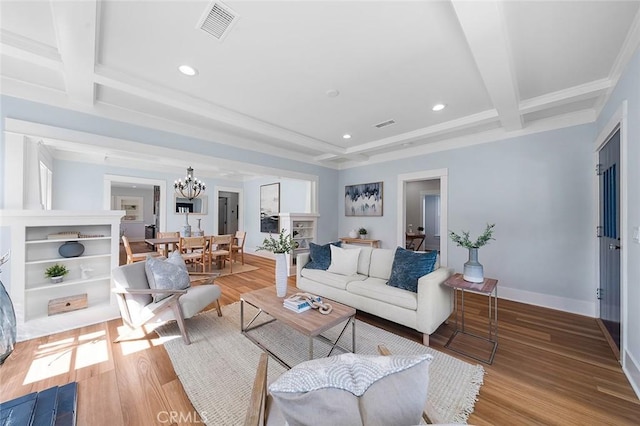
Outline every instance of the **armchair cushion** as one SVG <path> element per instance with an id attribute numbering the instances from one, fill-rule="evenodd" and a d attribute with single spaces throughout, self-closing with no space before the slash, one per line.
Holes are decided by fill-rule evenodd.
<path id="1" fill-rule="evenodd" d="M 310 262 L 305 265 L 305 268 L 310 269 L 314 269 L 327 270 L 331 263 L 331 254 L 330 245 L 340 247 L 342 242 L 338 241 L 339 242 L 333 242 L 323 245 L 318 245 L 314 243 L 309 243 Z"/>
<path id="2" fill-rule="evenodd" d="M 427 354 L 415 356 L 374 356 L 345 354 L 304 362 L 294 367 L 269 386 L 269 390 L 282 414 L 290 426 L 307 424 L 322 425 L 360 425 L 364 424 L 381 425 L 389 424 L 400 425 L 414 425 L 420 422 L 427 395 L 429 365 L 433 357 Z"/>
<path id="3" fill-rule="evenodd" d="M 425 252 L 417 252 L 399 247 L 396 250 L 392 266 L 391 274 L 388 283 L 389 286 L 395 287 L 417 293 L 418 279 L 423 276 L 433 272 L 437 256 L 437 251 Z"/>
<path id="4" fill-rule="evenodd" d="M 145 265 L 145 270 L 150 289 L 177 290 L 181 290 L 190 287 L 190 281 L 188 272 L 182 256 L 178 251 L 173 251 L 167 260 L 148 256 Z M 154 294 L 153 298 L 154 304 L 165 298 L 170 296 L 170 294 Z"/>

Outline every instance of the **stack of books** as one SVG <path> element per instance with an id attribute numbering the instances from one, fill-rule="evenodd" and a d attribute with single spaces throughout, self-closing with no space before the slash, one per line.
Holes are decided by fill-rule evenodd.
<path id="1" fill-rule="evenodd" d="M 295 312 L 300 313 L 312 309 L 307 299 L 300 296 L 292 296 L 292 297 L 285 299 L 283 303 L 284 307 Z M 314 300 L 321 303 L 321 297 L 316 296 Z"/>

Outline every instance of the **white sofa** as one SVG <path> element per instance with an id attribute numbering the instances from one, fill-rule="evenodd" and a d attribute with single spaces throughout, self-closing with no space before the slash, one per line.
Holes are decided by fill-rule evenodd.
<path id="1" fill-rule="evenodd" d="M 357 274 L 349 276 L 341 275 L 322 270 L 304 268 L 310 259 L 309 253 L 298 254 L 296 261 L 297 267 L 297 286 L 300 290 L 322 296 L 353 307 L 357 309 L 414 329 L 423 333 L 423 344 L 429 345 L 429 334 L 433 333 L 452 314 L 453 306 L 451 289 L 445 286 L 444 282 L 453 272 L 436 264 L 436 270 L 418 279 L 418 293 L 386 285 L 390 277 L 395 253 L 395 249 L 382 249 L 343 244 L 342 248 L 361 248 L 358 263 Z"/>

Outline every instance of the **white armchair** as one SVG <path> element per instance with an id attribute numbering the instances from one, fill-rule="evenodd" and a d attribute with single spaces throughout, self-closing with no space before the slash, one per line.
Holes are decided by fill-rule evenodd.
<path id="1" fill-rule="evenodd" d="M 114 285 L 113 291 L 116 295 L 122 316 L 123 322 L 132 328 L 137 328 L 152 321 L 161 322 L 172 320 L 176 320 L 185 344 L 191 344 L 185 325 L 184 318 L 190 318 L 215 301 L 218 315 L 222 316 L 219 300 L 221 293 L 220 287 L 212 283 L 217 274 L 205 273 L 190 273 L 190 279 L 192 283 L 205 280 L 208 284 L 193 285 L 185 290 L 163 290 L 150 288 L 145 269 L 145 262 L 139 262 L 121 266 L 112 270 L 112 277 Z M 170 296 L 157 302 L 153 302 L 153 294 L 170 294 Z M 120 340 L 120 336 L 116 341 Z"/>

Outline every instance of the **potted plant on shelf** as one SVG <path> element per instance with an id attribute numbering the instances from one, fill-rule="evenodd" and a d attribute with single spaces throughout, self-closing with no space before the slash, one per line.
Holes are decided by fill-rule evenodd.
<path id="1" fill-rule="evenodd" d="M 362 227 L 358 230 L 358 232 L 360 239 L 366 239 L 368 234 L 366 228 Z"/>
<path id="2" fill-rule="evenodd" d="M 483 267 L 478 261 L 478 249 L 487 244 L 491 240 L 495 239 L 492 237 L 495 224 L 487 224 L 485 231 L 473 242 L 470 240 L 469 231 L 463 231 L 461 235 L 459 235 L 452 231 L 449 231 L 449 236 L 453 242 L 460 246 L 468 249 L 469 253 L 469 260 L 464 264 L 463 275 L 464 280 L 466 281 L 479 283 L 484 281 Z"/>
<path id="3" fill-rule="evenodd" d="M 294 247 L 294 241 L 291 235 L 285 232 L 285 229 L 282 229 L 277 238 L 274 238 L 272 234 L 269 234 L 269 237 L 264 239 L 262 245 L 257 247 L 257 250 L 262 250 L 274 253 L 276 262 L 275 275 L 276 283 L 276 292 L 278 297 L 285 297 L 287 290 L 288 267 L 287 262 L 286 255 L 291 253 Z"/>
<path id="4" fill-rule="evenodd" d="M 45 276 L 50 278 L 53 283 L 59 283 L 63 281 L 63 276 L 70 272 L 64 265 L 56 264 L 51 266 L 45 270 Z"/>

